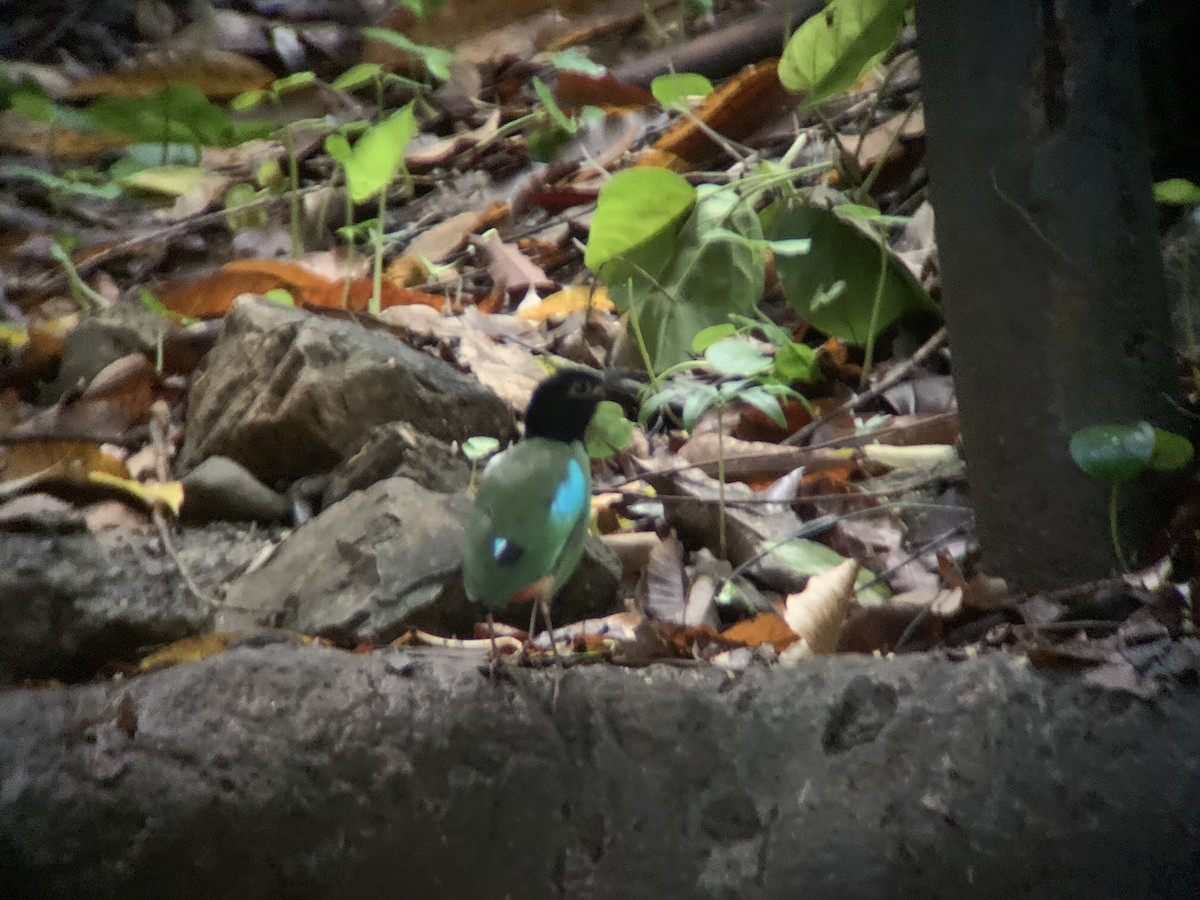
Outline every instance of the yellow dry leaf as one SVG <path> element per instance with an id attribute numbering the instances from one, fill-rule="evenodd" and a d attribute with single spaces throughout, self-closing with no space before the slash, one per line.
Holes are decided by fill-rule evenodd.
<path id="1" fill-rule="evenodd" d="M 187 662 L 200 661 L 225 651 L 233 639 L 242 633 L 235 631 L 222 631 L 182 639 L 151 653 L 140 661 L 139 668 L 142 672 L 165 668 Z"/>
<path id="2" fill-rule="evenodd" d="M 122 186 L 140 191 L 172 197 L 181 197 L 198 189 L 206 180 L 224 182 L 223 177 L 214 175 L 198 167 L 174 165 L 154 167 L 140 170 L 118 179 Z"/>
<path id="3" fill-rule="evenodd" d="M 173 516 L 178 516 L 184 497 L 184 490 L 180 481 L 160 482 L 139 482 L 130 478 L 114 477 L 102 472 L 90 472 L 87 478 L 94 483 L 114 488 L 138 500 L 150 508 L 158 508 L 166 510 Z"/>
<path id="4" fill-rule="evenodd" d="M 14 325 L 7 323 L 0 323 L 0 343 L 14 349 L 22 346 L 28 342 L 28 333 L 25 326 Z"/>
<path id="5" fill-rule="evenodd" d="M 894 469 L 912 469 L 929 468 L 943 463 L 952 462 L 959 457 L 954 446 L 936 444 L 905 446 L 896 446 L 873 443 L 860 448 L 862 455 L 868 459 Z"/>
<path id="6" fill-rule="evenodd" d="M 595 309 L 613 312 L 614 307 L 607 295 L 606 289 L 601 286 L 595 288 L 585 285 L 577 285 L 567 287 L 530 306 L 520 308 L 517 312 L 517 316 L 526 320 L 542 322 L 552 317 L 565 315 L 580 310 Z"/>

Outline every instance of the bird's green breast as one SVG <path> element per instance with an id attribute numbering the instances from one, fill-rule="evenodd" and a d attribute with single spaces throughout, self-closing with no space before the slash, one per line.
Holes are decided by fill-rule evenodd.
<path id="1" fill-rule="evenodd" d="M 582 445 L 533 437 L 519 443 L 494 458 L 485 469 L 469 522 L 464 555 L 464 581 L 468 597 L 495 610 L 505 605 L 509 599 L 543 577 L 553 576 L 552 592 L 557 592 L 579 563 L 587 531 L 591 492 L 590 463 Z"/>

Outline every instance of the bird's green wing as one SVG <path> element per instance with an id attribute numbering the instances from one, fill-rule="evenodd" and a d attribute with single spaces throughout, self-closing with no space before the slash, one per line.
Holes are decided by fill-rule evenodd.
<path id="1" fill-rule="evenodd" d="M 552 576 L 551 594 L 557 592 L 578 564 L 586 537 L 591 492 L 590 465 L 582 445 L 535 438 L 522 441 L 493 459 L 484 472 L 468 525 L 464 557 L 464 581 L 469 598 L 492 608 L 501 608 L 508 600 L 540 579 Z"/>

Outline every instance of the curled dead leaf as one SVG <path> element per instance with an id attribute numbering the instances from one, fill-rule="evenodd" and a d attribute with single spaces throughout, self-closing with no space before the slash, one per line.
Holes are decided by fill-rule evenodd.
<path id="1" fill-rule="evenodd" d="M 787 596 L 783 618 L 793 632 L 804 640 L 812 654 L 828 654 L 836 651 L 839 635 L 855 590 L 855 582 L 861 565 L 856 560 L 847 560 L 834 568 L 811 578 L 804 590 Z"/>

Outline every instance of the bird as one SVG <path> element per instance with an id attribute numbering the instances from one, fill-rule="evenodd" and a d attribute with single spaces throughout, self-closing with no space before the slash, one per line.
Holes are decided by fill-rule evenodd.
<path id="1" fill-rule="evenodd" d="M 569 367 L 538 383 L 526 410 L 524 438 L 491 459 L 483 471 L 467 524 L 463 558 L 463 579 L 468 599 L 486 608 L 493 657 L 496 661 L 493 613 L 513 603 L 533 601 L 529 633 L 531 640 L 538 610 L 551 636 L 550 602 L 579 565 L 587 535 L 592 484 L 589 457 L 584 446 L 585 431 L 605 393 L 601 376 L 587 370 Z M 558 650 L 551 637 L 553 655 L 559 660 Z"/>

